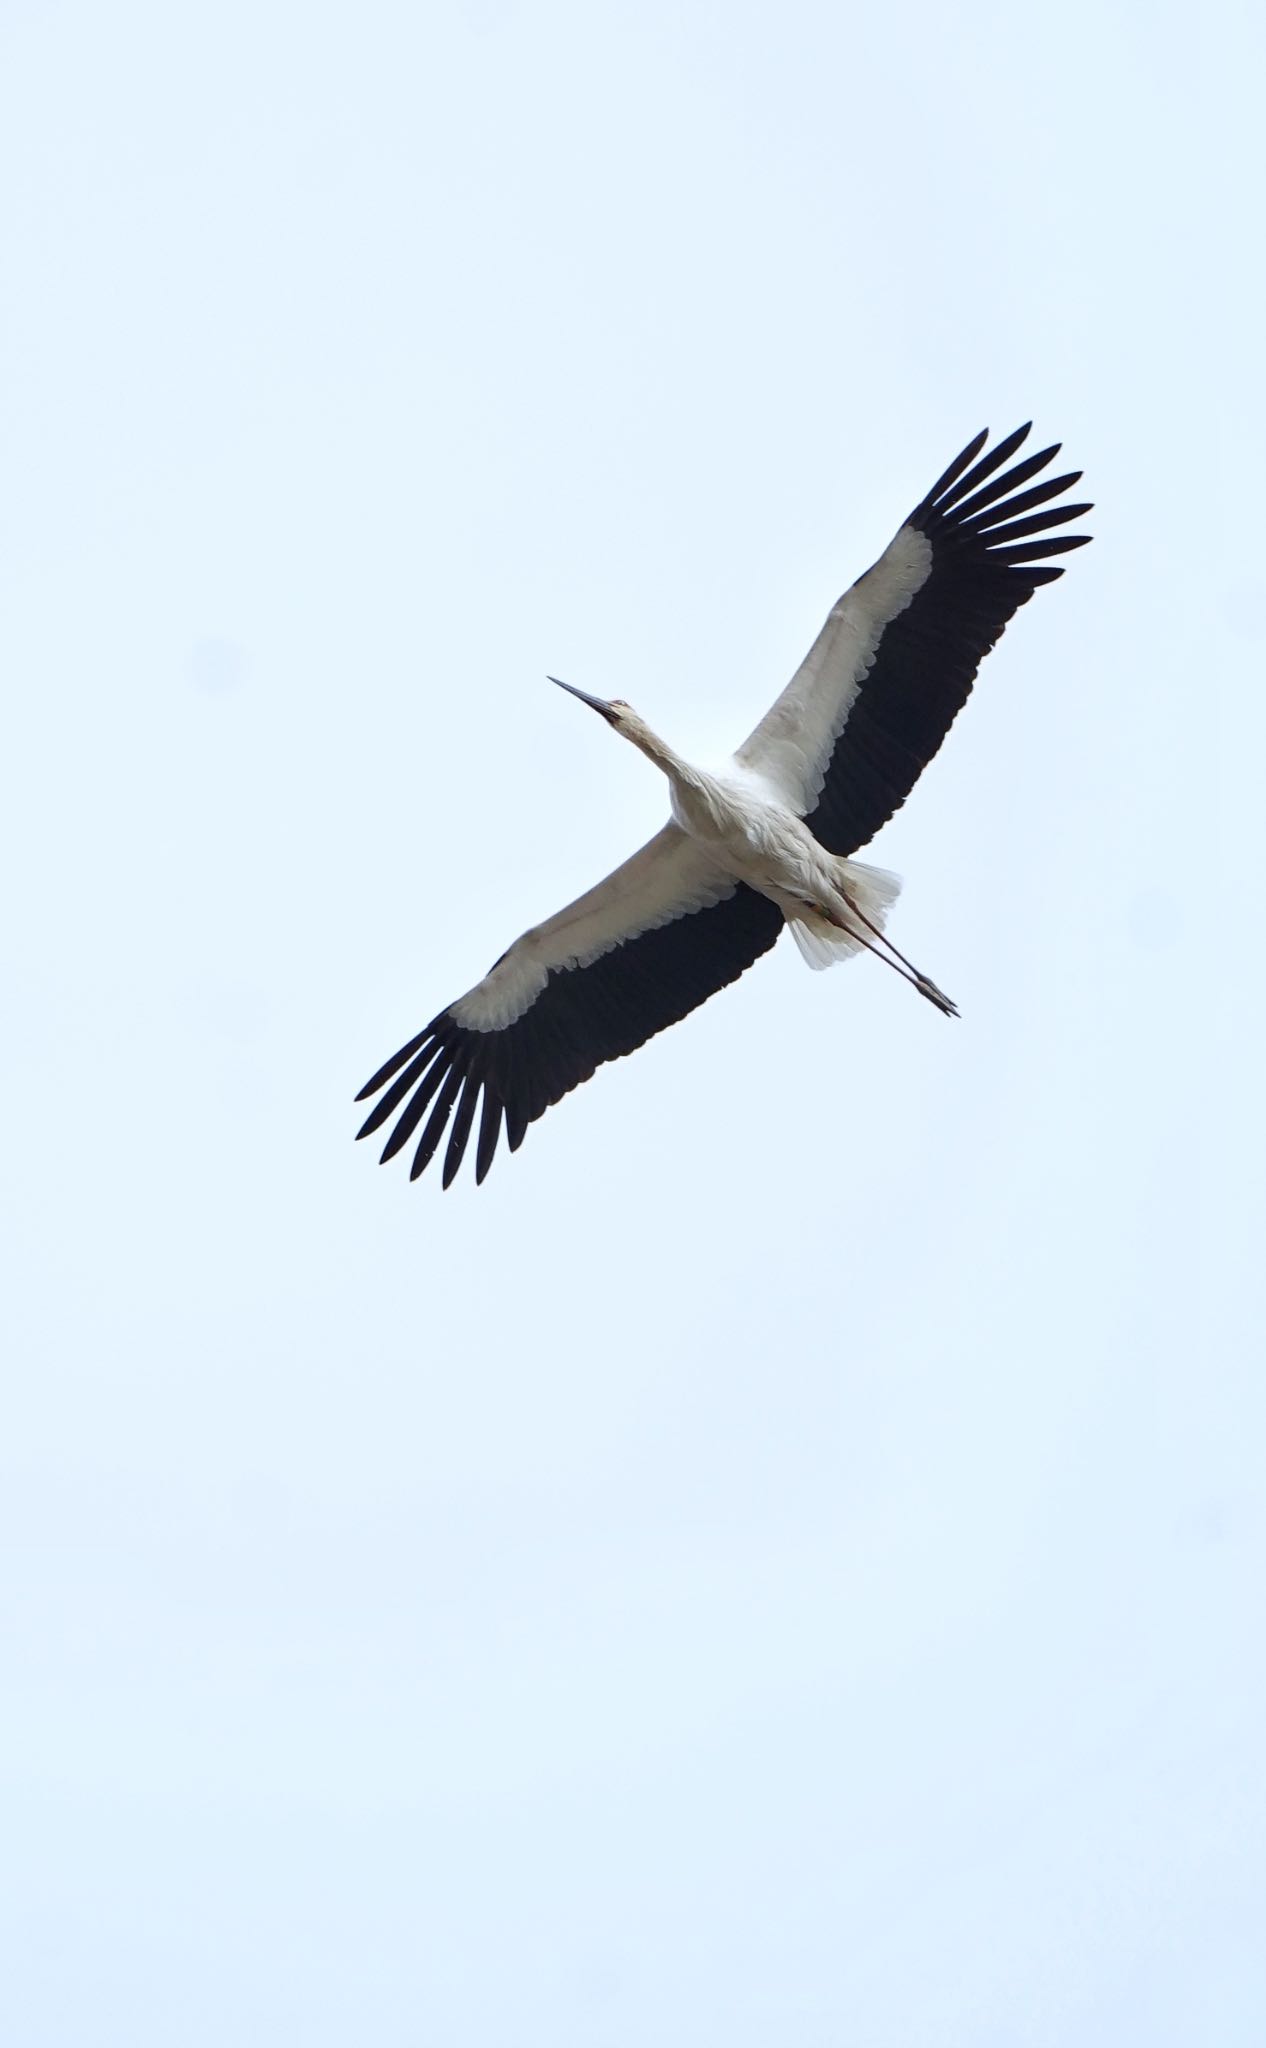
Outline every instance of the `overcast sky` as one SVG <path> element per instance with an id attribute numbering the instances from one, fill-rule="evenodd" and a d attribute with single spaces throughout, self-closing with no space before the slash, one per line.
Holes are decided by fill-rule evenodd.
<path id="1" fill-rule="evenodd" d="M 747 5 L 173 6 L 9 1 L 0 30 L 0 663 L 4 678 L 4 1398 L 0 1453 L 0 2032 L 18 2048 L 520 2048 L 1067 2048 L 1259 2048 L 1266 2035 L 1262 1396 L 1262 551 L 1261 38 L 1257 8 Z M 954 1025 L 866 960 L 811 976 L 788 941 L 730 992 L 554 1109 L 480 1189 L 377 1167 L 350 1099 L 367 1074 L 532 923 L 599 878 L 662 820 L 655 771 L 543 677 L 630 699 L 686 754 L 734 744 L 787 679 L 831 605 L 969 436 L 1029 418 L 1085 472 L 1097 541 L 1014 622 L 934 768 L 872 854 L 907 879 L 893 936 L 961 1005 Z"/>

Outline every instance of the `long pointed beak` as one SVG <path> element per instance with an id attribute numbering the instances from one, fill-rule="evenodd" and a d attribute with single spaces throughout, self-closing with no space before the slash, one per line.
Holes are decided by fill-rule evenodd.
<path id="1" fill-rule="evenodd" d="M 547 679 L 585 703 L 609 721 L 612 717 L 612 708 L 610 703 L 587 693 L 552 676 L 547 676 Z"/>

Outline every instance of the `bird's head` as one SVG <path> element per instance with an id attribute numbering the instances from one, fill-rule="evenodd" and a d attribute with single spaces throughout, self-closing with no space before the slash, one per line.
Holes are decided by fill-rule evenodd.
<path id="1" fill-rule="evenodd" d="M 595 710 L 617 731 L 636 742 L 647 729 L 639 714 L 623 699 L 603 700 L 551 676 L 549 680 Z"/>

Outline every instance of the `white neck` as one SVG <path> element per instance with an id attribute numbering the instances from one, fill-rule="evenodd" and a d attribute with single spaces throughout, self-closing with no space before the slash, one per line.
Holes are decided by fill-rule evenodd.
<path id="1" fill-rule="evenodd" d="M 664 773 L 670 781 L 686 787 L 698 787 L 702 779 L 698 770 L 675 753 L 676 752 L 640 719 L 637 726 L 621 733 Z"/>

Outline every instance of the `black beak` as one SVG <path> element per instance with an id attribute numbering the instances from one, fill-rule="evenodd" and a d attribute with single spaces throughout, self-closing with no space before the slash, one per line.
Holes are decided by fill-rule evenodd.
<path id="1" fill-rule="evenodd" d="M 579 699 L 600 714 L 609 722 L 613 722 L 614 714 L 610 703 L 587 693 L 552 676 L 546 678 Z"/>

